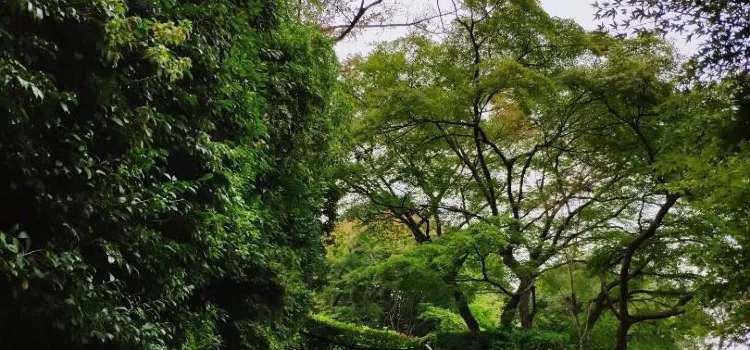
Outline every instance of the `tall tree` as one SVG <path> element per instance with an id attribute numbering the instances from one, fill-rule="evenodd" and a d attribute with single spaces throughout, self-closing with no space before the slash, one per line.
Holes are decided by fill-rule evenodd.
<path id="1" fill-rule="evenodd" d="M 577 238 L 621 212 L 631 196 L 622 192 L 626 176 L 597 169 L 580 169 L 574 160 L 597 162 L 576 149 L 577 141 L 585 131 L 585 121 L 579 111 L 584 105 L 584 95 L 565 87 L 566 68 L 585 52 L 587 36 L 573 23 L 549 18 L 534 2 L 468 3 L 455 24 L 453 36 L 440 46 L 417 36 L 383 48 L 357 67 L 354 81 L 366 110 L 362 122 L 366 140 L 355 156 L 361 161 L 350 183 L 352 188 L 375 204 L 376 211 L 384 212 L 406 224 L 419 242 L 429 241 L 431 232 L 440 233 L 447 221 L 457 229 L 474 222 L 487 220 L 505 233 L 507 245 L 499 251 L 483 254 L 469 252 L 470 261 L 481 265 L 490 254 L 499 256 L 516 277 L 517 287 L 496 285 L 509 297 L 502 319 L 506 327 L 511 324 L 516 310 L 520 310 L 522 326 L 531 327 L 534 311 L 533 291 L 535 278 L 561 249 L 577 242 Z M 596 217 L 586 229 L 573 232 L 570 224 L 583 212 Z M 493 283 L 489 276 L 484 276 L 484 282 Z"/>
<path id="2" fill-rule="evenodd" d="M 678 202 L 685 196 L 685 159 L 706 166 L 718 158 L 702 153 L 712 147 L 716 129 L 707 130 L 705 138 L 692 138 L 687 154 L 681 142 L 685 128 L 712 117 L 714 109 L 727 111 L 724 99 L 714 106 L 702 93 L 680 93 L 671 79 L 678 70 L 670 47 L 657 39 L 646 35 L 631 39 L 617 39 L 598 33 L 585 33 L 573 23 L 548 17 L 533 1 L 473 2 L 463 4 L 449 37 L 438 43 L 419 35 L 383 45 L 367 58 L 351 61 L 347 76 L 361 108 L 356 149 L 347 182 L 361 200 L 356 212 L 366 220 L 396 220 L 406 226 L 416 241 L 424 244 L 441 235 L 468 235 L 473 243 L 453 247 L 462 272 L 454 276 L 458 286 L 486 284 L 507 297 L 500 323 L 509 328 L 518 320 L 523 328 L 531 328 L 539 308 L 536 302 L 536 282 L 546 271 L 569 263 L 563 252 L 576 246 L 597 254 L 583 257 L 601 275 L 602 289 L 589 314 L 591 327 L 602 312 L 619 314 L 623 347 L 629 326 L 643 320 L 679 315 L 692 294 L 688 280 L 699 275 L 684 273 L 690 264 L 680 260 L 680 255 L 711 243 L 687 244 L 694 238 L 688 229 L 694 213 Z M 637 307 L 646 314 L 628 313 L 647 291 L 660 297 Z M 660 278 L 661 288 L 647 290 L 642 283 L 647 278 Z M 660 249 L 672 249 L 659 260 L 666 266 L 649 266 Z M 505 267 L 499 276 L 487 267 L 498 260 Z M 670 297 L 674 299 L 666 312 L 655 308 Z M 477 240 L 481 232 L 493 232 L 490 240 Z M 694 108 L 677 108 L 686 101 L 695 101 Z"/>

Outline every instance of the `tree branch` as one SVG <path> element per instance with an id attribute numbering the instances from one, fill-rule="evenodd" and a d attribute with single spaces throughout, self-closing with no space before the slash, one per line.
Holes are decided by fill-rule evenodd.
<path id="1" fill-rule="evenodd" d="M 341 33 L 334 39 L 337 43 L 342 40 L 354 29 L 365 14 L 372 7 L 382 3 L 383 0 L 376 0 L 369 4 L 365 6 L 365 0 L 361 0 L 360 7 L 357 13 L 342 33 Z"/>

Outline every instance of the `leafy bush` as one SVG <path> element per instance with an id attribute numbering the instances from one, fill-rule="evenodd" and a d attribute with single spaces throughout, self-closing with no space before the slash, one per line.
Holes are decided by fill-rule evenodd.
<path id="1" fill-rule="evenodd" d="M 309 349 L 325 348 L 329 346 L 360 347 L 371 347 L 387 349 L 396 349 L 415 348 L 420 346 L 420 338 L 414 338 L 405 336 L 393 331 L 383 330 L 378 330 L 363 326 L 348 323 L 340 322 L 324 316 L 315 315 L 308 320 L 306 331 Z"/>
<path id="2" fill-rule="evenodd" d="M 514 330 L 510 331 L 486 331 L 477 333 L 463 332 L 435 332 L 421 338 L 408 337 L 393 331 L 383 330 L 378 330 L 363 326 L 349 323 L 339 322 L 325 316 L 315 315 L 308 320 L 306 331 L 307 349 L 366 348 L 393 349 L 424 349 L 428 346 L 435 350 L 462 350 L 467 349 L 482 350 L 567 350 L 575 348 L 568 334 L 551 332 Z"/>
<path id="3" fill-rule="evenodd" d="M 574 347 L 567 334 L 538 331 L 486 331 L 488 332 L 470 333 L 466 332 L 456 333 L 436 333 L 428 335 L 423 341 L 435 350 L 461 350 L 465 349 L 480 350 L 562 350 L 574 349 Z"/>

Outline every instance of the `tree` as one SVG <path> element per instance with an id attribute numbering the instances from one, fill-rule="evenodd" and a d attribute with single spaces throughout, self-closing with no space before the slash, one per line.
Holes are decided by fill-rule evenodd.
<path id="1" fill-rule="evenodd" d="M 309 289 L 320 283 L 322 274 L 321 209 L 331 188 L 331 166 L 337 161 L 336 136 L 347 107 L 337 99 L 337 65 L 328 39 L 288 16 L 286 2 L 266 1 L 249 2 L 52 1 L 13 0 L 0 3 L 0 100 L 4 111 L 0 126 L 0 195 L 3 213 L 0 217 L 0 336 L 4 348 L 137 349 L 209 349 L 280 348 L 293 335 L 309 304 Z"/>
<path id="2" fill-rule="evenodd" d="M 600 25 L 601 30 L 607 29 L 624 34 L 630 32 L 656 31 L 664 34 L 672 32 L 682 36 L 689 41 L 696 40 L 700 42 L 699 50 L 693 56 L 686 72 L 689 78 L 697 78 L 700 84 L 711 84 L 711 81 L 732 80 L 734 101 L 737 107 L 736 113 L 729 117 L 735 121 L 723 135 L 730 147 L 734 147 L 739 143 L 747 141 L 750 136 L 746 131 L 750 122 L 750 86 L 748 76 L 750 70 L 750 6 L 740 1 L 717 1 L 673 0 L 667 1 L 617 0 L 593 3 L 597 9 L 596 18 L 610 22 L 608 26 Z"/>
<path id="3" fill-rule="evenodd" d="M 608 1 L 596 3 L 598 18 L 609 21 L 612 30 L 658 30 L 662 32 L 672 32 L 700 42 L 699 50 L 694 56 L 687 76 L 704 78 L 693 88 L 722 93 L 729 100 L 724 103 L 733 106 L 732 110 L 721 114 L 722 120 L 700 120 L 700 127 L 692 126 L 693 135 L 682 135 L 690 140 L 703 136 L 704 129 L 711 128 L 715 136 L 712 168 L 692 165 L 687 176 L 692 181 L 683 185 L 693 196 L 693 205 L 700 206 L 705 213 L 711 213 L 709 221 L 715 223 L 728 234 L 727 242 L 714 242 L 714 248 L 706 251 L 719 252 L 719 256 L 731 256 L 732 262 L 719 257 L 722 262 L 707 263 L 712 276 L 702 289 L 712 295 L 704 301 L 718 310 L 715 317 L 721 325 L 716 331 L 721 339 L 730 338 L 743 342 L 748 322 L 739 320 L 747 317 L 747 305 L 739 300 L 746 300 L 747 290 L 733 285 L 745 285 L 744 278 L 734 281 L 730 276 L 738 277 L 729 271 L 718 272 L 717 266 L 735 266 L 734 271 L 745 271 L 739 266 L 747 257 L 747 243 L 741 229 L 746 210 L 745 205 L 735 200 L 735 196 L 746 193 L 746 188 L 735 175 L 745 168 L 747 159 L 748 121 L 750 117 L 750 86 L 748 76 L 750 69 L 750 53 L 748 49 L 750 37 L 750 8 L 745 2 L 731 1 L 631 1 Z M 720 297 L 712 293 L 719 291 Z"/>
<path id="4" fill-rule="evenodd" d="M 533 316 L 533 284 L 544 265 L 551 262 L 559 249 L 574 243 L 581 233 L 569 232 L 570 223 L 581 213 L 591 211 L 602 223 L 621 210 L 626 198 L 614 191 L 625 178 L 595 171 L 573 177 L 575 165 L 566 159 L 566 150 L 582 131 L 583 119 L 576 114 L 582 98 L 573 91 L 568 98 L 556 99 L 565 87 L 559 83 L 565 75 L 564 68 L 585 52 L 586 35 L 572 23 L 548 18 L 535 4 L 515 2 L 491 8 L 488 4 L 475 4 L 466 7 L 467 16 L 456 21 L 454 34 L 443 46 L 415 37 L 382 49 L 358 67 L 354 81 L 367 109 L 363 122 L 367 139 L 356 156 L 360 161 L 357 175 L 349 182 L 353 189 L 374 203 L 376 212 L 385 212 L 407 225 L 418 241 L 429 241 L 429 222 L 437 233 L 442 230 L 442 222 L 485 221 L 506 232 L 508 245 L 496 253 L 519 280 L 515 290 L 498 285 L 510 299 L 503 316 L 504 324 L 509 325 L 520 306 L 523 327 L 530 327 Z M 473 262 L 480 264 L 488 256 L 470 251 Z M 530 262 L 518 262 L 518 251 L 531 253 Z M 540 181 L 529 183 L 530 176 L 538 176 Z M 456 214 L 454 219 L 439 219 L 446 215 Z M 540 118 L 528 118 L 531 113 L 540 113 Z M 602 193 L 590 192 L 599 185 Z"/>
<path id="5" fill-rule="evenodd" d="M 651 35 L 616 39 L 600 33 L 586 33 L 573 23 L 548 17 L 535 3 L 523 1 L 497 2 L 472 1 L 461 5 L 450 35 L 439 43 L 418 35 L 382 45 L 366 58 L 353 60 L 345 72 L 360 108 L 355 152 L 345 182 L 360 201 L 350 210 L 364 221 L 400 221 L 418 244 L 431 245 L 443 240 L 442 236 L 468 236 L 470 243 L 449 248 L 460 273 L 446 276 L 460 289 L 480 283 L 507 297 L 500 317 L 503 327 L 512 327 L 518 315 L 521 327 L 530 329 L 539 310 L 535 283 L 549 271 L 572 262 L 564 257 L 569 248 L 585 251 L 581 258 L 601 281 L 599 294 L 589 302 L 586 325 L 593 327 L 603 312 L 619 315 L 620 349 L 626 347 L 628 330 L 634 323 L 680 315 L 696 290 L 693 282 L 707 276 L 685 271 L 701 263 L 691 253 L 717 243 L 707 233 L 726 238 L 727 232 L 712 226 L 693 231 L 699 212 L 689 203 L 699 197 L 685 185 L 696 178 L 690 167 L 709 169 L 721 158 L 713 152 L 728 106 L 727 95 L 713 96 L 713 90 L 678 91 L 676 84 L 677 66 L 671 47 Z M 710 121 L 703 134 L 688 137 L 690 131 Z M 503 271 L 490 271 L 489 266 L 500 262 Z M 472 329 L 472 317 L 464 317 L 468 328 Z"/>

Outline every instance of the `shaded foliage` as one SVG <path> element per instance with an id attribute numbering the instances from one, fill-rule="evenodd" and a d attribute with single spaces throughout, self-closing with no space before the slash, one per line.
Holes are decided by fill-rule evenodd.
<path id="1" fill-rule="evenodd" d="M 284 1 L 220 1 L 202 2 L 101 0 L 97 1 L 36 1 L 14 0 L 0 3 L 0 104 L 4 112 L 0 124 L 0 189 L 3 213 L 0 217 L 0 341 L 6 349 L 48 348 L 93 349 L 203 349 L 280 348 L 298 328 L 298 319 L 307 313 L 309 291 L 322 277 L 321 209 L 330 190 L 330 166 L 337 160 L 334 133 L 347 107 L 335 100 L 337 67 L 328 39 L 290 18 Z"/>
<path id="2" fill-rule="evenodd" d="M 566 335 L 558 333 L 548 332 L 522 331 L 494 331 L 492 332 L 470 333 L 438 333 L 426 338 L 425 342 L 429 344 L 435 349 L 447 350 L 470 349 L 484 350 L 495 349 L 522 350 L 520 349 L 543 350 L 563 350 L 572 349 Z"/>

